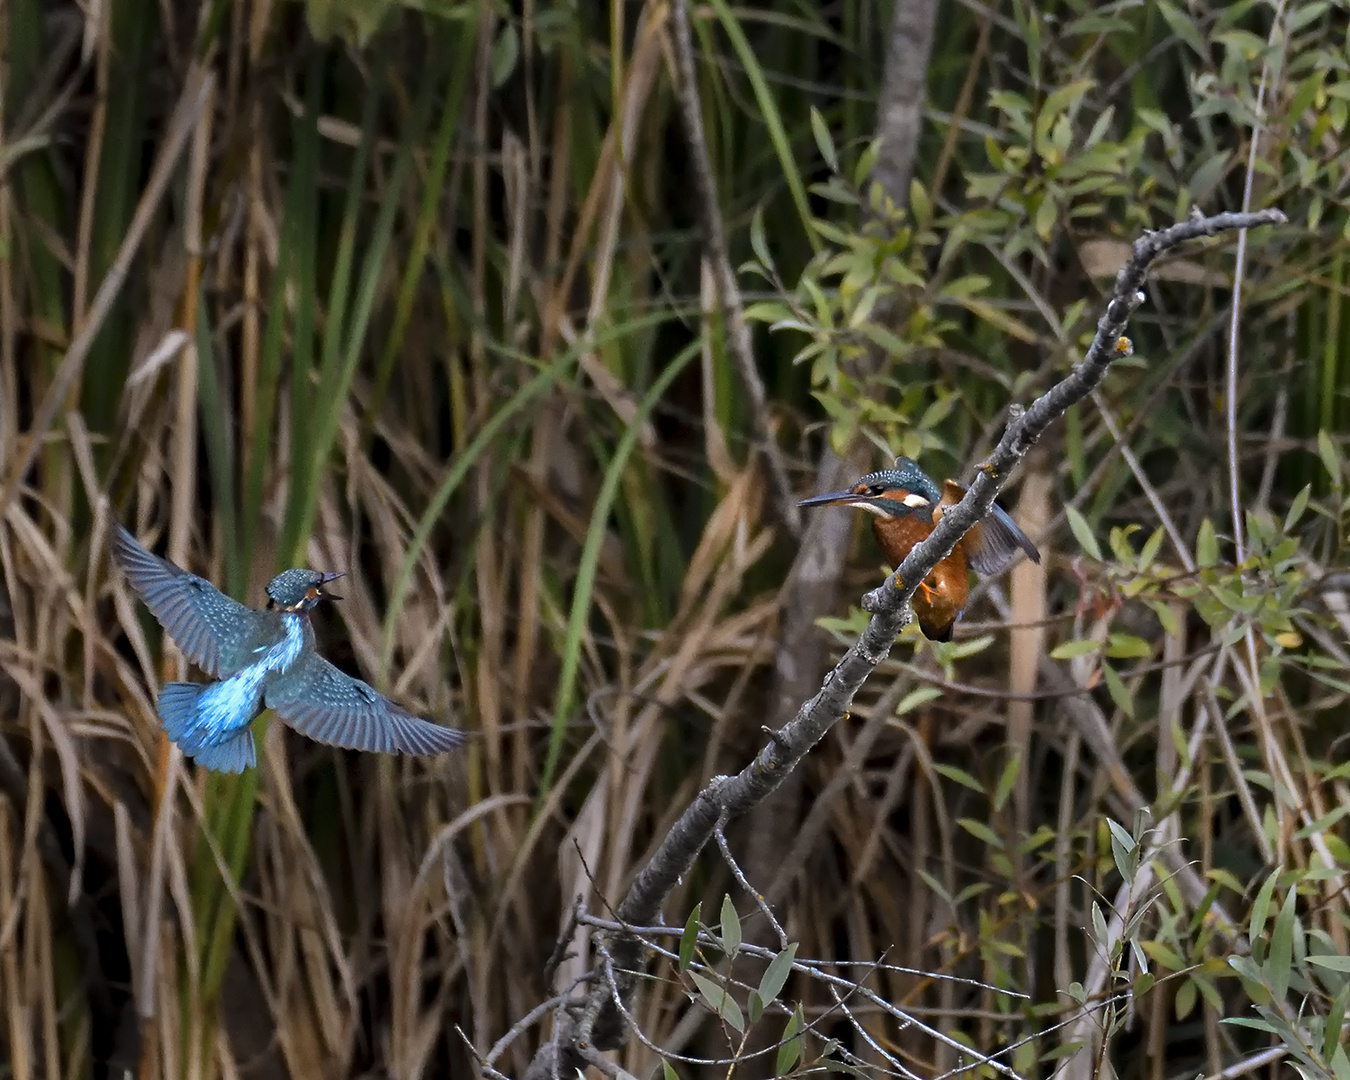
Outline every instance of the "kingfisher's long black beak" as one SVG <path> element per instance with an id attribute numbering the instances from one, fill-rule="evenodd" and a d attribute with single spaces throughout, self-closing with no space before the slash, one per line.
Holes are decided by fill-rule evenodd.
<path id="1" fill-rule="evenodd" d="M 343 600 L 342 596 L 326 591 L 326 587 L 329 583 L 345 576 L 345 572 L 325 572 L 319 586 L 322 598 L 332 600 Z"/>
<path id="2" fill-rule="evenodd" d="M 868 497 L 850 489 L 818 495 L 799 501 L 798 506 L 804 508 L 835 505 L 864 505 L 870 501 Z"/>

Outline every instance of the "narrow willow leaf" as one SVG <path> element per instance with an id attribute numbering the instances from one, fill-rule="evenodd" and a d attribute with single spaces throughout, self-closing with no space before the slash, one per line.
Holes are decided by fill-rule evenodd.
<path id="1" fill-rule="evenodd" d="M 798 947 L 798 943 L 792 943 L 771 960 L 762 977 L 758 989 L 761 998 L 766 1005 L 776 1001 L 790 975 Z"/>
<path id="2" fill-rule="evenodd" d="M 1002 851 L 1004 847 L 1003 842 L 995 832 L 986 824 L 977 820 L 968 818 L 958 819 L 958 824 L 968 832 L 997 850 Z"/>
<path id="3" fill-rule="evenodd" d="M 1277 1000 L 1283 999 L 1287 993 L 1292 971 L 1297 890 L 1291 886 L 1272 929 L 1269 955 L 1265 965 L 1272 993 Z"/>
<path id="4" fill-rule="evenodd" d="M 941 697 L 943 692 L 940 688 L 933 686 L 924 686 L 915 689 L 904 696 L 896 707 L 896 716 L 902 716 L 923 704 Z"/>
<path id="5" fill-rule="evenodd" d="M 728 956 L 734 956 L 739 950 L 742 940 L 742 933 L 740 920 L 730 896 L 726 895 L 723 900 L 721 908 L 721 923 L 723 947 Z"/>
<path id="6" fill-rule="evenodd" d="M 757 990 L 751 990 L 748 997 L 747 1008 L 748 1018 L 751 1025 L 757 1024 L 762 1017 L 764 1009 L 764 1003 L 763 999 Z"/>
<path id="7" fill-rule="evenodd" d="M 796 1064 L 802 1054 L 802 1037 L 801 1033 L 805 1026 L 802 1010 L 800 1004 L 785 1025 L 783 1037 L 778 1049 L 775 1072 L 780 1076 L 790 1071 Z"/>
<path id="8" fill-rule="evenodd" d="M 763 206 L 759 205 L 752 216 L 750 227 L 750 238 L 752 250 L 762 266 L 771 273 L 774 268 L 774 263 L 766 241 L 763 216 Z"/>
<path id="9" fill-rule="evenodd" d="M 1331 1057 L 1331 1067 L 1335 1080 L 1350 1080 L 1350 1060 L 1343 1046 L 1337 1046 Z"/>
<path id="10" fill-rule="evenodd" d="M 662 1060 L 663 1080 L 679 1080 L 678 1073 L 668 1061 Z"/>
<path id="11" fill-rule="evenodd" d="M 993 800 L 993 807 L 995 811 L 1002 811 L 1014 787 L 1021 770 L 1021 752 L 1014 751 L 1004 768 L 995 789 Z"/>
<path id="12" fill-rule="evenodd" d="M 1226 1017 L 1220 1019 L 1221 1023 L 1248 1028 L 1274 1035 L 1280 1035 L 1279 1030 L 1266 1021 L 1244 1017 Z"/>
<path id="13" fill-rule="evenodd" d="M 698 987 L 701 995 L 710 1008 L 723 1020 L 738 1032 L 744 1032 L 745 1024 L 743 1013 L 739 1006 L 724 987 L 698 972 L 690 970 L 688 973 Z"/>
<path id="14" fill-rule="evenodd" d="M 1100 904 L 1094 901 L 1091 907 L 1091 914 L 1093 933 L 1096 940 L 1103 950 L 1107 950 L 1110 941 L 1107 924 Z"/>
<path id="15" fill-rule="evenodd" d="M 1122 826 L 1108 818 L 1107 823 L 1111 833 L 1111 845 L 1116 868 L 1126 883 L 1132 882 L 1138 865 L 1138 848 L 1134 840 Z"/>
<path id="16" fill-rule="evenodd" d="M 1287 534 L 1293 530 L 1307 508 L 1311 491 L 1311 484 L 1304 486 L 1295 497 L 1286 516 L 1282 530 Z"/>
<path id="17" fill-rule="evenodd" d="M 678 968 L 682 972 L 687 970 L 692 959 L 697 942 L 699 923 L 701 915 L 701 901 L 699 901 L 692 910 L 680 939 Z"/>
<path id="18" fill-rule="evenodd" d="M 1065 508 L 1071 530 L 1079 546 L 1087 556 L 1098 562 L 1102 561 L 1102 553 L 1096 537 L 1091 527 L 1084 516 L 1075 507 L 1067 506 Z"/>
<path id="19" fill-rule="evenodd" d="M 935 769 L 942 775 L 980 794 L 986 794 L 984 787 L 972 775 L 957 767 L 945 764 L 936 764 Z"/>
<path id="20" fill-rule="evenodd" d="M 1248 929 L 1248 935 L 1251 942 L 1253 957 L 1259 964 L 1264 957 L 1265 926 L 1274 889 L 1280 872 L 1276 870 L 1271 872 L 1259 891 L 1252 905 Z"/>
<path id="21" fill-rule="evenodd" d="M 1053 660 L 1068 660 L 1096 652 L 1102 647 L 1097 641 L 1088 639 L 1081 639 L 1062 643 L 1051 651 L 1050 655 Z"/>
<path id="22" fill-rule="evenodd" d="M 1152 655 L 1152 646 L 1142 639 L 1134 635 L 1119 633 L 1111 633 L 1108 637 L 1107 655 L 1114 659 L 1129 659 L 1133 658 L 1146 659 Z"/>
<path id="23" fill-rule="evenodd" d="M 1338 488 L 1342 486 L 1342 476 L 1339 456 L 1332 441 L 1325 430 L 1319 430 L 1317 439 L 1319 456 L 1333 486 Z"/>
<path id="24" fill-rule="evenodd" d="M 1128 717 L 1134 717 L 1134 700 L 1128 689 L 1114 668 L 1107 664 L 1103 664 L 1101 670 L 1108 692 L 1116 706 Z"/>
<path id="25" fill-rule="evenodd" d="M 1138 558 L 1138 564 L 1141 569 L 1146 571 L 1154 562 L 1160 549 L 1164 534 L 1163 529 L 1159 526 L 1145 543 Z"/>
<path id="26" fill-rule="evenodd" d="M 1350 983 L 1346 983 L 1334 997 L 1329 1006 L 1324 1020 L 1323 1043 L 1323 1056 L 1330 1059 L 1339 1048 L 1341 1029 L 1342 1031 L 1347 1004 L 1350 999 Z"/>
<path id="27" fill-rule="evenodd" d="M 836 150 L 826 122 L 823 116 L 817 108 L 812 106 L 810 110 L 810 123 L 814 139 L 822 158 L 833 172 L 838 172 L 838 159 Z"/>
<path id="28" fill-rule="evenodd" d="M 1207 517 L 1201 524 L 1197 537 L 1196 546 L 1196 562 L 1199 567 L 1203 568 L 1215 566 L 1218 562 L 1218 547 L 1217 536 L 1212 522 Z"/>

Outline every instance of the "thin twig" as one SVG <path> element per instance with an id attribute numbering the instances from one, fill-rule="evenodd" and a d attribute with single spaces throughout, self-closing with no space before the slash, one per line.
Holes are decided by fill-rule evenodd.
<path id="1" fill-rule="evenodd" d="M 789 943 L 786 933 L 761 894 L 750 884 L 731 852 L 721 825 L 719 824 L 715 830 L 715 840 L 724 859 L 740 887 L 753 899 L 776 933 L 782 948 L 786 949 Z"/>

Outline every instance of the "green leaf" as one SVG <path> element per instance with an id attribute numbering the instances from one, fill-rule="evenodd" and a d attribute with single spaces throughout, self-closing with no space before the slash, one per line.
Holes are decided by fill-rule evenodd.
<path id="1" fill-rule="evenodd" d="M 1005 765 L 995 790 L 993 801 L 993 808 L 997 811 L 1001 811 L 1005 805 L 1014 787 L 1021 770 L 1021 755 L 1019 751 L 1014 751 Z"/>
<path id="2" fill-rule="evenodd" d="M 1180 623 L 1176 612 L 1168 602 L 1148 599 L 1143 602 L 1153 611 L 1158 618 L 1165 633 L 1172 637 L 1180 633 Z"/>
<path id="3" fill-rule="evenodd" d="M 1153 650 L 1150 644 L 1137 636 L 1118 633 L 1113 633 L 1108 636 L 1106 655 L 1114 659 L 1124 659 L 1133 658 L 1146 659 L 1151 657 Z"/>
<path id="4" fill-rule="evenodd" d="M 939 763 L 934 766 L 936 771 L 941 775 L 961 784 L 972 790 L 981 794 L 986 794 L 984 787 L 970 774 L 955 766 Z"/>
<path id="5" fill-rule="evenodd" d="M 1003 842 L 989 826 L 982 822 L 968 818 L 960 818 L 957 823 L 969 833 L 997 850 L 1002 851 L 1004 847 Z"/>
<path id="6" fill-rule="evenodd" d="M 680 940 L 678 969 L 682 972 L 687 970 L 692 959 L 697 942 L 699 925 L 701 914 L 701 900 L 694 907 L 688 919 Z"/>
<path id="7" fill-rule="evenodd" d="M 690 970 L 688 973 L 698 987 L 701 995 L 710 1008 L 723 1020 L 738 1032 L 744 1032 L 745 1023 L 743 1014 L 739 1006 L 723 986 L 696 971 Z"/>
<path id="8" fill-rule="evenodd" d="M 757 206 L 752 216 L 750 227 L 750 240 L 752 249 L 760 264 L 767 270 L 772 271 L 775 266 L 767 243 L 764 226 L 763 205 Z"/>
<path id="9" fill-rule="evenodd" d="M 1294 835 L 1294 839 L 1301 840 L 1306 839 L 1314 835 L 1327 832 L 1343 817 L 1350 813 L 1350 804 L 1342 804 L 1324 816 L 1297 831 Z"/>
<path id="10" fill-rule="evenodd" d="M 791 973 L 798 946 L 798 943 L 791 943 L 788 948 L 778 953 L 769 963 L 762 977 L 758 989 L 761 998 L 766 1005 L 776 1001 Z"/>
<path id="11" fill-rule="evenodd" d="M 1186 966 L 1186 961 L 1175 949 L 1161 941 L 1155 939 L 1142 942 L 1142 946 L 1146 954 L 1156 963 L 1172 972 L 1179 971 Z"/>
<path id="12" fill-rule="evenodd" d="M 520 50 L 519 34 L 514 23 L 507 21 L 492 48 L 490 63 L 490 71 L 491 85 L 494 90 L 500 88 L 512 74 L 518 61 Z"/>
<path id="13" fill-rule="evenodd" d="M 1269 954 L 1265 966 L 1272 994 L 1278 1002 L 1287 995 L 1292 969 L 1297 891 L 1291 885 L 1272 929 Z"/>
<path id="14" fill-rule="evenodd" d="M 814 139 L 822 158 L 833 172 L 838 172 L 838 162 L 837 153 L 827 125 L 821 113 L 816 107 L 812 106 L 810 110 L 810 123 Z"/>
<path id="15" fill-rule="evenodd" d="M 1145 543 L 1140 552 L 1137 565 L 1143 570 L 1147 570 L 1153 563 L 1156 558 L 1164 536 L 1164 530 L 1159 526 Z"/>
<path id="16" fill-rule="evenodd" d="M 725 895 L 721 907 L 721 926 L 723 947 L 728 956 L 733 956 L 738 952 L 742 942 L 742 933 L 740 920 L 730 896 Z"/>
<path id="17" fill-rule="evenodd" d="M 748 996 L 747 1007 L 748 1018 L 751 1025 L 757 1024 L 762 1017 L 764 1009 L 764 1000 L 757 990 L 751 990 Z"/>
<path id="18" fill-rule="evenodd" d="M 679 1080 L 677 1072 L 669 1062 L 663 1059 L 662 1062 L 663 1076 L 663 1080 Z"/>
<path id="19" fill-rule="evenodd" d="M 1075 508 L 1071 506 L 1065 506 L 1066 514 L 1072 532 L 1081 550 L 1090 558 L 1098 562 L 1102 561 L 1102 553 L 1096 537 L 1091 527 L 1084 516 Z"/>
<path id="20" fill-rule="evenodd" d="M 1244 1027 L 1274 1035 L 1279 1035 L 1280 1031 L 1266 1021 L 1244 1017 L 1227 1017 L 1219 1019 L 1221 1023 Z"/>
<path id="21" fill-rule="evenodd" d="M 949 906 L 954 907 L 956 902 L 947 889 L 930 873 L 922 868 L 916 866 L 915 871 L 934 893 L 944 900 Z"/>
<path id="22" fill-rule="evenodd" d="M 1286 535 L 1293 530 L 1307 508 L 1311 491 L 1311 485 L 1309 484 L 1303 487 L 1295 497 L 1286 516 L 1283 527 L 1283 531 Z"/>
<path id="23" fill-rule="evenodd" d="M 1266 879 L 1253 902 L 1249 919 L 1248 934 L 1252 947 L 1254 957 L 1259 963 L 1263 956 L 1262 944 L 1265 938 L 1265 926 L 1274 889 L 1277 883 L 1279 871 L 1275 869 Z"/>
<path id="24" fill-rule="evenodd" d="M 1063 643 L 1053 649 L 1050 654 L 1051 658 L 1057 660 L 1067 660 L 1097 652 L 1101 649 L 1101 644 L 1095 640 L 1081 639 Z"/>
<path id="25" fill-rule="evenodd" d="M 1325 430 L 1318 430 L 1318 450 L 1319 456 L 1333 486 L 1339 489 L 1342 485 L 1343 477 L 1341 469 L 1340 458 L 1331 439 Z"/>
<path id="26" fill-rule="evenodd" d="M 944 692 L 939 688 L 931 685 L 919 687 L 904 696 L 896 707 L 896 716 L 902 716 L 912 711 L 923 704 L 941 697 Z"/>
<path id="27" fill-rule="evenodd" d="M 1201 524 L 1196 541 L 1196 563 L 1200 568 L 1212 567 L 1218 564 L 1218 543 L 1213 524 L 1207 517 Z"/>
<path id="28" fill-rule="evenodd" d="M 1178 989 L 1175 1001 L 1175 1015 L 1178 1020 L 1185 1020 L 1194 1009 L 1198 995 L 1197 988 L 1193 980 L 1185 979 Z"/>
<path id="29" fill-rule="evenodd" d="M 1094 937 L 1101 948 L 1107 952 L 1110 941 L 1108 927 L 1100 903 L 1094 900 L 1091 906 L 1091 918 Z"/>
<path id="30" fill-rule="evenodd" d="M 1323 1047 L 1324 1057 L 1330 1058 L 1339 1047 L 1340 1035 L 1343 1026 L 1347 1003 L 1350 998 L 1350 983 L 1346 983 L 1336 994 L 1330 1004 L 1324 1020 Z"/>
<path id="31" fill-rule="evenodd" d="M 788 1019 L 778 1050 L 775 1070 L 777 1075 L 783 1075 L 795 1066 L 802 1053 L 802 1034 L 805 1024 L 801 1004 Z"/>
<path id="32" fill-rule="evenodd" d="M 1312 965 L 1326 969 L 1343 973 L 1350 973 L 1350 956 L 1331 954 L 1308 955 L 1308 962 Z"/>
<path id="33" fill-rule="evenodd" d="M 1117 707 L 1127 716 L 1132 718 L 1134 714 L 1134 700 L 1125 684 L 1113 667 L 1108 664 L 1103 664 L 1101 668 L 1103 678 L 1109 694 Z"/>
<path id="34" fill-rule="evenodd" d="M 1138 845 L 1128 831 L 1120 824 L 1108 818 L 1106 822 L 1111 834 L 1111 843 L 1115 865 L 1126 883 L 1132 882 L 1138 862 Z"/>
<path id="35" fill-rule="evenodd" d="M 916 178 L 911 180 L 910 189 L 909 208 L 917 226 L 926 228 L 932 223 L 932 203 L 921 182 Z"/>

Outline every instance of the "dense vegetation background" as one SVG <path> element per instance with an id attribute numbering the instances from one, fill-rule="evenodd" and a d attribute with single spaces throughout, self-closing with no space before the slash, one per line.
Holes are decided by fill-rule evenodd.
<path id="1" fill-rule="evenodd" d="M 715 774 L 737 770 L 808 695 L 862 622 L 856 598 L 880 578 L 876 548 L 843 510 L 799 520 L 786 498 L 830 489 L 903 451 L 939 475 L 968 476 L 1009 414 L 1075 363 L 1130 239 L 1200 209 L 1280 205 L 1293 226 L 1194 248 L 1162 266 L 1105 389 L 1048 435 L 1004 499 L 1044 553 L 978 593 L 950 647 L 907 634 L 853 711 L 767 806 L 727 827 L 727 848 L 805 962 L 754 1025 L 755 948 L 782 945 L 716 850 L 685 879 L 664 917 L 682 928 L 697 903 L 708 932 L 695 956 L 654 956 L 620 1065 L 637 1075 L 730 1076 L 736 1055 L 771 1047 L 741 1072 L 851 1068 L 865 1074 L 1069 1076 L 1350 1075 L 1342 1031 L 1350 974 L 1345 727 L 1350 620 L 1344 568 L 1350 368 L 1346 360 L 1348 15 L 1342 3 L 788 2 L 689 11 L 702 133 L 732 276 L 704 244 L 712 220 L 680 103 L 680 49 L 668 0 L 624 4 L 9 0 L 4 7 L 0 217 L 0 1077 L 462 1075 L 527 1016 L 495 1067 L 518 1076 L 549 1029 L 544 1003 L 588 969 L 591 925 L 568 926 L 575 897 L 602 919 L 681 808 Z M 253 602 L 279 566 L 348 569 L 347 598 L 319 621 L 327 655 L 425 713 L 475 733 L 464 755 L 424 762 L 335 753 L 270 726 L 259 771 L 228 780 L 184 768 L 153 714 L 157 684 L 185 670 L 107 563 L 109 513 L 176 560 Z M 763 399 L 738 363 L 728 275 L 741 290 Z"/>

